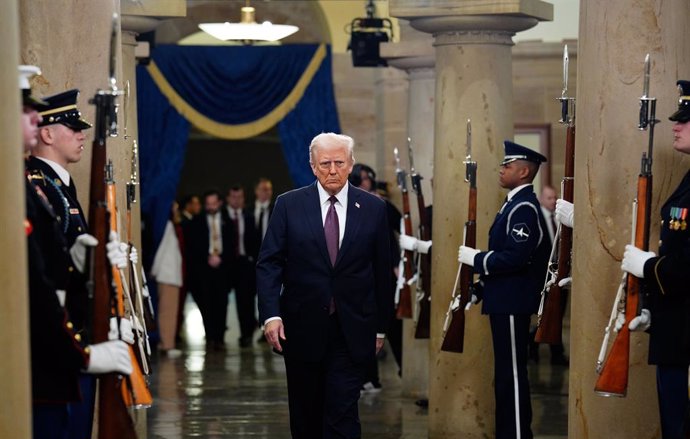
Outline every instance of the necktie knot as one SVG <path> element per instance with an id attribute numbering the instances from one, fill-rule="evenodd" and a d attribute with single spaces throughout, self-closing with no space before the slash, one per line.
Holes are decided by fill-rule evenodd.
<path id="1" fill-rule="evenodd" d="M 329 197 L 328 200 L 331 204 L 332 205 L 333 205 L 338 201 L 336 197 L 332 195 L 332 196 Z"/>

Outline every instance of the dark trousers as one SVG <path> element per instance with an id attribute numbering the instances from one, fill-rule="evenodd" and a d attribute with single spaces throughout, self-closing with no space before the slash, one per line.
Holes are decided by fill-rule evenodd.
<path id="1" fill-rule="evenodd" d="M 657 366 L 657 384 L 659 408 L 662 433 L 662 439 L 682 439 L 686 438 L 686 430 L 688 426 L 686 424 L 689 406 L 688 393 L 688 367 Z"/>
<path id="2" fill-rule="evenodd" d="M 495 414 L 496 432 L 495 439 L 513 439 L 519 437 L 523 439 L 532 439 L 531 424 L 532 415 L 529 386 L 527 371 L 527 356 L 528 352 L 530 315 L 520 315 L 490 314 L 490 318 L 495 362 L 495 394 L 496 410 Z M 518 437 L 518 428 L 521 433 Z"/>
<path id="3" fill-rule="evenodd" d="M 358 402 L 365 371 L 365 364 L 354 362 L 350 356 L 336 312 L 330 318 L 328 331 L 329 339 L 327 352 L 321 361 L 307 362 L 290 355 L 289 348 L 285 349 L 285 361 L 288 387 L 290 426 L 293 439 L 361 439 L 361 428 L 358 412 Z"/>
<path id="4" fill-rule="evenodd" d="M 96 381 L 94 375 L 82 373 L 79 378 L 79 382 L 82 398 L 81 402 L 74 402 L 69 404 L 69 425 L 67 437 L 70 439 L 78 439 L 91 438 L 94 411 L 96 387 L 95 385 Z"/>
<path id="5" fill-rule="evenodd" d="M 192 291 L 192 295 L 201 313 L 206 334 L 206 341 L 223 343 L 224 339 L 224 334 L 226 329 L 226 324 L 228 301 L 228 275 L 225 266 L 222 265 L 217 268 L 205 267 L 199 282 L 196 283 Z"/>
<path id="6" fill-rule="evenodd" d="M 33 439 L 66 439 L 69 420 L 69 412 L 67 403 L 62 403 L 58 404 L 34 404 L 32 409 Z"/>
<path id="7" fill-rule="evenodd" d="M 235 292 L 237 314 L 240 328 L 240 337 L 244 339 L 250 339 L 258 325 L 255 300 L 256 291 L 255 286 L 255 265 L 245 256 L 239 256 L 233 263 L 232 286 Z"/>

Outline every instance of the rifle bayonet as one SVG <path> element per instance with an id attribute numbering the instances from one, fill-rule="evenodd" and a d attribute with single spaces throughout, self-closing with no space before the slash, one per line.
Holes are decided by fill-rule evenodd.
<path id="1" fill-rule="evenodd" d="M 394 153 L 396 164 L 396 173 L 398 184 L 402 191 L 407 191 L 406 178 L 406 174 L 405 170 L 401 168 L 400 161 L 399 152 L 396 146 L 394 149 Z"/>
<path id="2" fill-rule="evenodd" d="M 469 118 L 467 121 L 466 154 L 466 156 L 463 162 L 466 166 L 466 174 L 465 181 L 470 183 L 470 187 L 476 187 L 476 176 L 477 162 L 472 160 L 471 154 L 472 144 L 472 140 L 471 121 Z"/>
<path id="3" fill-rule="evenodd" d="M 641 164 L 641 175 L 651 175 L 652 171 L 652 153 L 653 147 L 654 127 L 656 123 L 661 122 L 655 117 L 656 109 L 656 98 L 649 96 L 649 88 L 651 64 L 650 55 L 647 54 L 644 62 L 643 85 L 643 94 L 640 98 L 640 109 L 638 129 L 643 130 L 649 129 L 649 134 L 648 151 L 643 154 Z"/>
<path id="4" fill-rule="evenodd" d="M 557 99 L 561 102 L 561 118 L 558 123 L 560 123 L 569 125 L 574 124 L 575 110 L 575 98 L 568 97 L 568 85 L 569 63 L 568 49 L 567 45 L 564 45 L 563 60 L 563 85 L 561 97 Z"/>
<path id="5" fill-rule="evenodd" d="M 128 203 L 131 204 L 136 203 L 136 187 L 139 183 L 138 178 L 138 144 L 136 140 L 133 140 L 131 162 L 131 169 L 130 180 L 127 184 L 127 189 Z"/>
<path id="6" fill-rule="evenodd" d="M 410 176 L 412 184 L 412 187 L 414 191 L 418 196 L 422 194 L 422 190 L 421 185 L 422 176 L 416 172 L 414 165 L 413 151 L 412 146 L 411 140 L 409 137 L 407 138 L 410 169 Z"/>

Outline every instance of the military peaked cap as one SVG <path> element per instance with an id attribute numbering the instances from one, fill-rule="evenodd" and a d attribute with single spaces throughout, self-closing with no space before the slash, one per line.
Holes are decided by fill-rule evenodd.
<path id="1" fill-rule="evenodd" d="M 506 165 L 517 160 L 524 160 L 539 164 L 547 161 L 546 157 L 539 153 L 531 149 L 508 140 L 504 140 L 504 144 L 505 156 L 501 164 L 502 165 Z"/>
<path id="2" fill-rule="evenodd" d="M 32 95 L 30 80 L 32 77 L 41 74 L 39 67 L 31 65 L 18 65 L 19 81 L 19 87 L 22 92 L 22 104 L 40 111 L 48 103 L 37 97 Z"/>
<path id="3" fill-rule="evenodd" d="M 49 104 L 39 112 L 43 118 L 39 126 L 44 126 L 58 123 L 66 126 L 71 129 L 76 131 L 80 130 L 84 130 L 92 127 L 92 125 L 81 117 L 81 113 L 77 107 L 77 99 L 80 92 L 76 89 L 72 89 L 55 95 L 43 98 Z"/>
<path id="4" fill-rule="evenodd" d="M 678 107 L 677 111 L 672 114 L 669 118 L 669 120 L 682 123 L 688 122 L 690 119 L 690 81 L 682 80 L 678 80 L 677 84 L 680 96 L 679 98 Z"/>

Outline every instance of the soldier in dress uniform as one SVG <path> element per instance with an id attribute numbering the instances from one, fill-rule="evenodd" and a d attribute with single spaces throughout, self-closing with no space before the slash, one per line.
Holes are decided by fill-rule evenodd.
<path id="1" fill-rule="evenodd" d="M 67 244 L 59 228 L 59 223 L 45 193 L 26 179 L 26 207 L 25 232 L 27 238 L 31 356 L 33 439 L 65 439 L 69 426 L 68 404 L 81 399 L 78 375 L 81 369 L 91 373 L 119 372 L 127 374 L 131 373 L 132 367 L 127 346 L 124 342 L 116 340 L 83 347 L 80 334 L 74 333 L 74 326 L 64 308 L 65 292 L 69 283 L 69 270 L 70 258 Z M 29 79 L 41 71 L 35 66 L 19 66 L 19 73 L 23 107 L 21 121 L 24 151 L 28 153 L 37 145 L 37 125 L 42 119 L 38 111 L 47 103 L 32 96 Z"/>
<path id="2" fill-rule="evenodd" d="M 645 323 L 640 329 L 649 329 L 649 363 L 657 366 L 657 385 L 662 435 L 663 439 L 686 438 L 690 427 L 687 419 L 689 406 L 688 391 L 688 368 L 690 363 L 690 256 L 690 178 L 690 170 L 660 209 L 661 223 L 659 255 L 641 250 L 631 245 L 627 245 L 622 263 L 623 270 L 644 280 L 644 291 L 647 296 L 645 301 L 647 309 L 643 309 L 641 315 L 632 320 L 629 326 L 631 331 L 640 319 Z M 690 81 L 681 80 L 677 82 L 680 94 L 678 110 L 668 118 L 675 123 L 673 127 L 673 149 L 684 154 L 690 154 Z"/>
<path id="3" fill-rule="evenodd" d="M 484 251 L 460 245 L 458 261 L 474 267 L 474 272 L 481 276 L 472 304 L 483 298 L 482 314 L 489 314 L 494 352 L 496 410 L 495 415 L 495 437 L 499 439 L 520 437 L 526 439 L 533 438 L 530 425 L 532 416 L 527 368 L 530 316 L 537 310 L 550 249 L 548 234 L 532 184 L 540 165 L 546 158 L 533 150 L 506 140 L 504 144 L 505 154 L 499 173 L 499 185 L 510 191 L 489 232 L 489 251 Z"/>
<path id="4" fill-rule="evenodd" d="M 66 296 L 66 308 L 74 325 L 74 331 L 78 333 L 84 346 L 89 342 L 90 338 L 86 327 L 89 303 L 86 285 L 87 277 L 83 272 L 86 248 L 95 245 L 97 241 L 94 237 L 88 234 L 85 216 L 77 198 L 76 186 L 67 169 L 67 165 L 79 162 L 84 148 L 85 136 L 83 131 L 93 126 L 83 119 L 77 105 L 79 90 L 73 89 L 52 96 L 41 98 L 47 103 L 40 111 L 43 120 L 38 124 L 37 144 L 32 150 L 26 164 L 29 178 L 34 186 L 38 186 L 47 197 L 54 211 L 69 248 L 73 249 L 71 261 L 78 261 L 68 267 L 70 278 Z M 82 399 L 79 403 L 70 404 L 70 430 L 67 438 L 74 439 L 90 437 L 95 397 L 95 378 L 90 374 L 83 373 L 79 376 Z"/>

